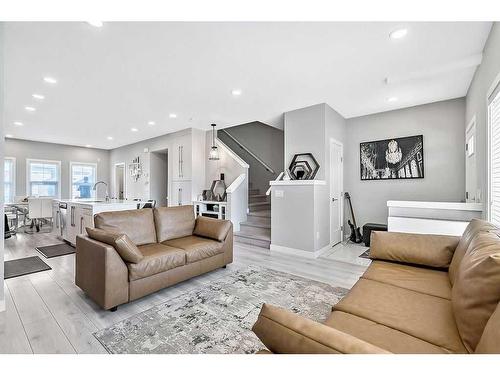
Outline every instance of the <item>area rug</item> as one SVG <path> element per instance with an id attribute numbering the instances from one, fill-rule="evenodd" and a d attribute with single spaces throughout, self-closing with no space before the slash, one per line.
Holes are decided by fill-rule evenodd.
<path id="1" fill-rule="evenodd" d="M 370 249 L 367 250 L 360 255 L 358 256 L 361 258 L 370 259 Z"/>
<path id="2" fill-rule="evenodd" d="M 36 250 L 41 253 L 44 257 L 49 258 L 51 258 L 66 255 L 76 253 L 75 248 L 66 243 L 63 243 L 59 244 L 40 247 L 36 247 Z"/>
<path id="3" fill-rule="evenodd" d="M 316 321 L 323 321 L 329 316 L 332 307 L 347 293 L 346 289 L 265 268 L 252 266 L 231 273 L 200 289 L 181 295 L 98 332 L 94 335 L 110 353 L 130 354 L 139 353 L 186 353 L 253 353 L 264 348 L 251 329 L 257 318 L 261 307 L 264 302 L 282 307 Z"/>
<path id="4" fill-rule="evenodd" d="M 13 260 L 9 260 L 4 262 L 4 279 L 8 279 L 21 276 L 44 271 L 51 270 L 51 267 L 49 266 L 41 259 L 37 256 L 31 256 L 33 257 L 22 258 Z"/>

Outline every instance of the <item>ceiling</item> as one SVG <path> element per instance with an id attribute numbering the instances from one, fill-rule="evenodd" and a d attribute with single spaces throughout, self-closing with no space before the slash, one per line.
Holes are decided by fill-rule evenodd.
<path id="1" fill-rule="evenodd" d="M 284 111 L 325 102 L 347 118 L 465 96 L 491 27 L 489 22 L 429 23 L 378 23 L 374 22 L 300 23 L 180 23 L 158 22 L 109 22 L 99 29 L 83 22 L 48 22 L 44 23 L 5 23 L 5 133 L 17 138 L 110 149 L 189 127 L 208 129 L 213 122 L 225 127 L 257 120 L 280 128 Z M 390 32 L 401 27 L 408 28 L 408 36 L 396 40 L 389 38 Z M 45 76 L 57 78 L 56 85 L 42 81 Z M 33 93 L 45 95 L 45 100 L 33 99 Z M 231 95 L 234 88 L 242 90 L 241 96 Z M 27 112 L 25 106 L 35 107 L 37 111 Z M 389 97 L 397 97 L 398 101 L 388 102 Z M 22 122 L 23 126 L 14 125 L 15 121 Z M 174 112 L 178 118 L 169 118 Z"/>

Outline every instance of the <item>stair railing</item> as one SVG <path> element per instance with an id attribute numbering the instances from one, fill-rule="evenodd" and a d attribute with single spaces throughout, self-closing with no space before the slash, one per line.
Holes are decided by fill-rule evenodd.
<path id="1" fill-rule="evenodd" d="M 266 163 L 258 156 L 249 149 L 244 145 L 237 139 L 232 135 L 224 129 L 220 129 L 219 132 L 223 133 L 228 136 L 231 140 L 235 142 L 238 146 L 249 154 L 256 160 L 269 172 L 275 175 L 275 171 Z"/>
<path id="2" fill-rule="evenodd" d="M 282 171 L 277 177 L 274 181 L 280 181 L 284 176 L 284 171 Z M 266 196 L 269 196 L 270 195 L 272 186 L 270 186 L 266 192 Z"/>

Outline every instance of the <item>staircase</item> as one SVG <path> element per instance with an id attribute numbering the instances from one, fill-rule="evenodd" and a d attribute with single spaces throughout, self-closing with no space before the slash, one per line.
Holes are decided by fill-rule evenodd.
<path id="1" fill-rule="evenodd" d="M 262 194 L 259 189 L 254 189 L 250 188 L 249 191 L 248 204 L 249 212 L 247 215 L 247 220 L 240 223 L 240 231 L 234 233 L 235 239 L 236 242 L 253 245 L 255 246 L 269 249 L 271 240 L 271 206 L 268 195 Z"/>

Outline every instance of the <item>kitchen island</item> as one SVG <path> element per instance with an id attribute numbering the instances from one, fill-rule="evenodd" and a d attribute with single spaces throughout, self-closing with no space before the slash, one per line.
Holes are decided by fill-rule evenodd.
<path id="1" fill-rule="evenodd" d="M 85 227 L 94 227 L 94 215 L 101 212 L 130 210 L 137 209 L 138 205 L 141 207 L 147 202 L 124 200 L 116 200 L 80 199 L 55 199 L 53 208 L 54 231 L 60 239 L 62 239 L 74 246 L 76 242 L 76 236 L 79 234 L 85 234 Z"/>

